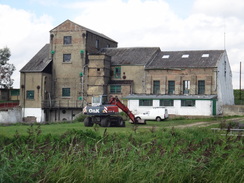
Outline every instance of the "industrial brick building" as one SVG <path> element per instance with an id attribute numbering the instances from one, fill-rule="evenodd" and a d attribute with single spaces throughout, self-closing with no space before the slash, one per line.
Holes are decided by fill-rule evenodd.
<path id="1" fill-rule="evenodd" d="M 165 52 L 156 47 L 117 48 L 117 42 L 110 38 L 102 34 L 86 28 L 75 23 L 69 20 L 67 20 L 50 31 L 50 43 L 44 46 L 21 70 L 21 86 L 20 93 L 22 111 L 22 115 L 25 120 L 29 117 L 35 117 L 37 122 L 50 121 L 72 120 L 74 116 L 80 112 L 84 106 L 90 103 L 92 96 L 103 95 L 115 95 L 122 99 L 134 113 L 146 111 L 152 107 L 167 106 L 170 115 L 197 115 L 209 116 L 221 114 L 223 105 L 232 105 L 234 102 L 231 71 L 226 51 L 222 50 L 180 51 Z"/>

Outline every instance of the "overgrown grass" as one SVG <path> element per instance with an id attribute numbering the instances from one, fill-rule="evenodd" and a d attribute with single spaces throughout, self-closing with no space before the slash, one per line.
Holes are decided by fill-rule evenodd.
<path id="1" fill-rule="evenodd" d="M 53 133 L 47 134 L 43 134 L 44 128 L 50 125 L 33 125 L 28 127 L 25 136 L 19 132 L 15 133 L 14 137 L 0 136 L 0 182 L 87 182 L 91 183 L 108 182 L 124 183 L 153 182 L 229 182 L 241 183 L 244 182 L 244 176 L 243 172 L 244 162 L 244 150 L 243 146 L 244 140 L 241 136 L 222 136 L 213 132 L 209 129 L 205 128 L 178 129 L 174 128 L 160 128 L 156 130 L 152 128 L 146 128 L 142 131 L 131 126 L 124 133 L 109 131 L 117 128 L 93 128 L 71 129 L 59 135 Z"/>

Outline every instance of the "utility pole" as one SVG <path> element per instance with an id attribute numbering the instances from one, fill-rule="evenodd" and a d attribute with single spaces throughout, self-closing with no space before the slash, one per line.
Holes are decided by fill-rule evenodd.
<path id="1" fill-rule="evenodd" d="M 242 94 L 241 93 L 242 92 L 241 89 L 241 61 L 240 63 L 240 102 L 241 100 L 242 95 L 241 97 Z"/>

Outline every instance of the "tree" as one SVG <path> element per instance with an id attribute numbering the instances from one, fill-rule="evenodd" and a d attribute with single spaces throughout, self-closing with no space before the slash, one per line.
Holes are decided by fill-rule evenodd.
<path id="1" fill-rule="evenodd" d="M 11 55 L 10 49 L 6 47 L 2 49 L 0 49 L 0 88 L 10 88 L 13 84 L 14 79 L 11 79 L 11 75 L 12 75 L 15 69 L 15 66 L 13 64 L 9 64 L 8 62 Z"/>

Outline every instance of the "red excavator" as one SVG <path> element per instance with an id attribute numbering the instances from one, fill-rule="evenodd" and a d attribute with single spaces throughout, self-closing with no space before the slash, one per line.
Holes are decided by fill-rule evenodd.
<path id="1" fill-rule="evenodd" d="M 100 95 L 102 96 L 92 98 L 92 106 L 87 106 L 83 109 L 83 113 L 89 116 L 85 118 L 84 123 L 85 126 L 90 127 L 94 125 L 92 124 L 98 124 L 103 127 L 108 127 L 112 126 L 121 127 L 125 127 L 125 122 L 121 116 L 115 115 L 119 113 L 119 109 L 121 109 L 131 120 L 133 124 L 137 124 L 139 123 L 143 125 L 144 121 L 138 121 L 135 117 L 133 113 L 117 98 L 119 97 L 110 97 L 110 99 L 108 103 L 106 103 L 106 99 L 107 97 L 103 95 Z"/>

